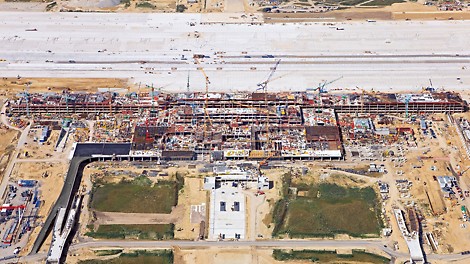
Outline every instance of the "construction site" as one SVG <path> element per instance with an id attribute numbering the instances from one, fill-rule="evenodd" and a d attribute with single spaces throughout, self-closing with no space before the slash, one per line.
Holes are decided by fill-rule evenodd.
<path id="1" fill-rule="evenodd" d="M 27 178 L 38 183 L 29 196 L 30 204 L 5 200 L 3 209 L 10 213 L 4 240 L 28 234 L 21 242 L 14 240 L 5 249 L 12 258 L 32 252 L 47 252 L 48 261 L 53 263 L 76 258 L 62 251 L 67 242 L 78 243 L 84 238 L 97 241 L 114 237 L 135 240 L 160 240 L 177 239 L 201 241 L 253 241 L 287 236 L 284 230 L 291 230 L 292 237 L 319 236 L 323 228 L 338 228 L 343 231 L 329 231 L 328 236 L 379 236 L 387 247 L 403 259 L 423 262 L 435 254 L 454 254 L 470 249 L 470 237 L 462 238 L 459 234 L 467 229 L 469 188 L 463 177 L 470 166 L 468 162 L 468 105 L 458 93 L 425 89 L 420 93 L 389 93 L 369 91 L 342 93 L 335 89 L 327 90 L 326 86 L 335 81 L 324 82 L 316 88 L 297 92 L 270 92 L 266 89 L 270 78 L 259 84 L 259 91 L 228 93 L 198 92 L 167 93 L 151 86 L 137 88 L 138 92 L 124 92 L 110 88 L 84 92 L 38 93 L 26 89 L 5 101 L 2 119 L 10 126 L 27 131 L 15 155 L 17 164 L 10 177 L 14 183 Z M 368 225 L 357 227 L 346 218 L 331 225 L 307 225 L 292 219 L 301 219 L 302 210 L 320 210 L 312 216 L 321 219 L 338 218 L 344 211 L 353 210 L 350 214 Z M 353 189 L 358 188 L 372 196 L 365 200 L 344 201 L 342 208 L 330 202 L 335 188 Z M 66 176 L 64 161 L 73 164 L 86 157 L 94 162 L 76 176 L 70 168 Z M 174 256 L 181 259 L 201 258 L 198 253 L 183 250 Z M 65 198 L 56 187 L 64 178 L 67 186 L 74 186 Z M 284 217 L 277 214 L 279 201 L 288 201 Z M 39 167 L 27 161 L 60 162 L 61 166 L 43 165 Z M 17 185 L 12 182 L 5 196 L 10 200 Z M 101 258 L 89 252 L 81 250 L 86 258 Z M 317 201 L 317 207 L 306 207 L 309 200 Z M 371 203 L 377 205 L 373 213 L 366 207 Z M 52 232 L 48 236 L 43 226 L 50 226 Z M 131 196 L 114 196 L 110 193 L 126 193 Z M 277 216 L 284 220 L 276 228 Z M 292 176 L 292 182 L 285 179 L 286 173 Z M 44 204 L 37 202 L 40 193 Z M 132 206 L 138 200 L 143 206 Z M 375 203 L 375 195 L 383 200 Z M 358 194 L 351 193 L 350 200 Z"/>
<path id="2" fill-rule="evenodd" d="M 183 93 L 171 94 L 156 90 L 152 87 L 146 88 L 150 92 L 135 92 L 122 94 L 112 91 L 97 93 L 74 93 L 66 91 L 62 93 L 45 93 L 41 94 L 24 92 L 7 102 L 6 115 L 13 121 L 22 116 L 26 116 L 35 120 L 46 129 L 58 130 L 60 126 L 56 120 L 72 124 L 71 120 L 85 119 L 94 123 L 92 138 L 94 142 L 132 142 L 133 151 L 151 151 L 165 159 L 180 160 L 190 160 L 208 157 L 213 161 L 231 159 L 340 159 L 344 158 L 343 138 L 365 142 L 371 137 L 399 135 L 410 131 L 403 127 L 388 129 L 386 125 L 389 119 L 388 115 L 396 115 L 416 121 L 419 116 L 437 113 L 451 114 L 464 112 L 469 108 L 459 94 L 450 92 L 426 92 L 415 94 L 399 94 L 376 92 L 367 92 L 342 94 L 326 91 L 325 83 L 317 88 L 301 92 L 286 92 L 270 93 L 266 91 L 268 80 L 260 84 L 260 92 L 220 93 Z M 79 124 L 75 122 L 71 125 L 78 130 L 89 129 L 85 123 Z M 77 139 L 85 141 L 91 139 L 84 135 L 76 135 Z M 60 138 L 68 137 L 68 129 L 60 133 Z M 370 121 L 377 118 L 379 128 Z"/>

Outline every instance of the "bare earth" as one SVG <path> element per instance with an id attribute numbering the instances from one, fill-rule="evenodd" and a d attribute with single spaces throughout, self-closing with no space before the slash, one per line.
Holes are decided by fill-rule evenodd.
<path id="1" fill-rule="evenodd" d="M 422 4 L 408 2 L 406 3 L 399 3 L 380 8 L 352 8 L 324 13 L 307 13 L 285 14 L 268 13 L 264 15 L 266 22 L 302 22 L 321 21 L 326 22 L 333 21 L 356 20 L 364 20 L 368 19 L 377 20 L 403 20 L 407 19 L 416 20 L 447 20 L 450 18 L 457 20 L 470 19 L 470 12 L 466 11 L 438 11 L 435 6 L 426 6 Z"/>
<path id="2" fill-rule="evenodd" d="M 99 224 L 104 224 L 108 225 L 119 224 L 164 224 L 175 223 L 179 217 L 179 211 L 178 213 L 175 207 L 171 214 L 157 214 L 135 213 L 129 213 L 107 212 L 96 212 L 97 221 L 94 223 Z"/>
<path id="3" fill-rule="evenodd" d="M 66 89 L 70 89 L 76 91 L 95 91 L 99 88 L 127 88 L 127 79 L 105 78 L 34 78 L 25 78 L 21 77 L 21 79 L 15 78 L 0 78 L 0 91 L 9 95 L 15 94 L 24 91 L 27 83 L 31 82 L 30 88 L 30 92 L 60 92 Z"/>

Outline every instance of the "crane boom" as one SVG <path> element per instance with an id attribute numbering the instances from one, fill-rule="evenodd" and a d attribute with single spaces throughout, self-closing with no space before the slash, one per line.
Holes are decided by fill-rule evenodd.
<path id="1" fill-rule="evenodd" d="M 204 135 L 203 133 L 204 139 L 206 139 L 208 123 L 209 122 L 212 127 L 212 121 L 207 111 L 208 99 L 208 93 L 210 81 L 209 78 L 205 72 L 203 67 L 201 65 L 197 57 L 194 57 L 194 59 L 197 65 L 199 65 L 198 70 L 200 70 L 205 78 L 205 101 L 203 106 L 204 116 L 205 116 L 204 121 Z"/>
<path id="2" fill-rule="evenodd" d="M 257 84 L 258 87 L 261 87 L 256 90 L 263 90 L 264 94 L 265 103 L 265 107 L 267 110 L 268 106 L 268 99 L 267 88 L 268 84 L 271 80 L 272 77 L 277 69 L 278 65 L 280 64 L 281 60 L 277 60 L 274 66 L 271 70 L 271 71 L 266 80 L 262 82 Z M 266 142 L 268 146 L 270 143 L 270 135 L 269 118 L 266 118 L 266 125 L 265 123 L 266 129 L 266 136 L 267 140 Z"/>
<path id="3" fill-rule="evenodd" d="M 277 60 L 275 66 L 272 68 L 270 73 L 268 77 L 265 81 L 262 82 L 257 84 L 259 88 L 264 90 L 265 93 L 267 89 L 267 84 L 270 82 L 272 77 L 274 73 L 277 69 L 278 65 L 279 65 L 281 60 L 279 60 L 281 59 Z"/>
<path id="4" fill-rule="evenodd" d="M 335 79 L 331 81 L 325 81 L 322 85 L 318 87 L 318 89 L 320 93 L 324 93 L 325 91 L 324 89 L 326 85 L 328 85 L 339 80 L 343 78 L 343 76 L 339 76 L 341 77 Z"/>

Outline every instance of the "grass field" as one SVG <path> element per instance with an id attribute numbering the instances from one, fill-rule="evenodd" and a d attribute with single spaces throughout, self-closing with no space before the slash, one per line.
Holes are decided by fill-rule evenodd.
<path id="1" fill-rule="evenodd" d="M 356 237 L 369 236 L 378 236 L 382 226 L 382 222 L 380 216 L 381 209 L 375 191 L 371 188 L 347 188 L 332 184 L 321 184 L 319 185 L 307 185 L 295 186 L 300 190 L 308 191 L 306 196 L 294 198 L 285 198 L 279 201 L 275 206 L 273 212 L 273 221 L 275 225 L 273 235 L 278 235 L 287 234 L 291 237 L 331 237 L 337 234 L 348 234 Z"/>
<path id="2" fill-rule="evenodd" d="M 391 260 L 382 256 L 357 250 L 353 250 L 351 254 L 344 255 L 342 254 L 338 254 L 334 251 L 303 250 L 299 251 L 290 251 L 274 249 L 273 253 L 273 257 L 279 261 L 294 260 L 311 260 L 312 262 L 327 263 L 346 263 L 350 262 L 359 263 L 375 263 L 373 264 L 389 263 Z"/>
<path id="3" fill-rule="evenodd" d="M 171 250 L 160 250 L 158 251 L 137 251 L 130 253 L 123 253 L 118 257 L 110 259 L 104 260 L 84 260 L 79 262 L 79 264 L 139 264 L 143 263 L 162 264 L 173 264 L 173 254 Z"/>
<path id="4" fill-rule="evenodd" d="M 139 177 L 131 181 L 122 181 L 118 183 L 110 183 L 98 184 L 93 190 L 91 208 L 98 211 L 109 212 L 140 213 L 171 213 L 172 207 L 177 205 L 177 196 L 179 188 L 177 182 L 173 181 L 161 181 L 154 185 L 147 177 Z"/>
<path id="5" fill-rule="evenodd" d="M 354 6 L 360 4 L 364 2 L 366 2 L 366 0 L 344 0 L 346 1 L 341 1 L 341 4 L 345 6 Z"/>
<path id="6" fill-rule="evenodd" d="M 363 5 L 366 6 L 387 6 L 391 5 L 395 3 L 401 3 L 406 2 L 403 0 L 374 0 L 370 2 L 369 2 Z"/>
<path id="7" fill-rule="evenodd" d="M 174 224 L 148 224 L 144 225 L 100 225 L 96 231 L 90 231 L 85 235 L 96 238 L 109 239 L 134 239 L 153 240 L 172 239 L 174 236 Z"/>

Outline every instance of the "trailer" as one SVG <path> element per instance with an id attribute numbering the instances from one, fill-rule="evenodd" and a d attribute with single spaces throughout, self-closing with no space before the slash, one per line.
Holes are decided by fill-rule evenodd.
<path id="1" fill-rule="evenodd" d="M 19 186 L 24 187 L 30 188 L 31 187 L 35 187 L 37 183 L 37 181 L 35 180 L 19 180 L 18 183 Z"/>

